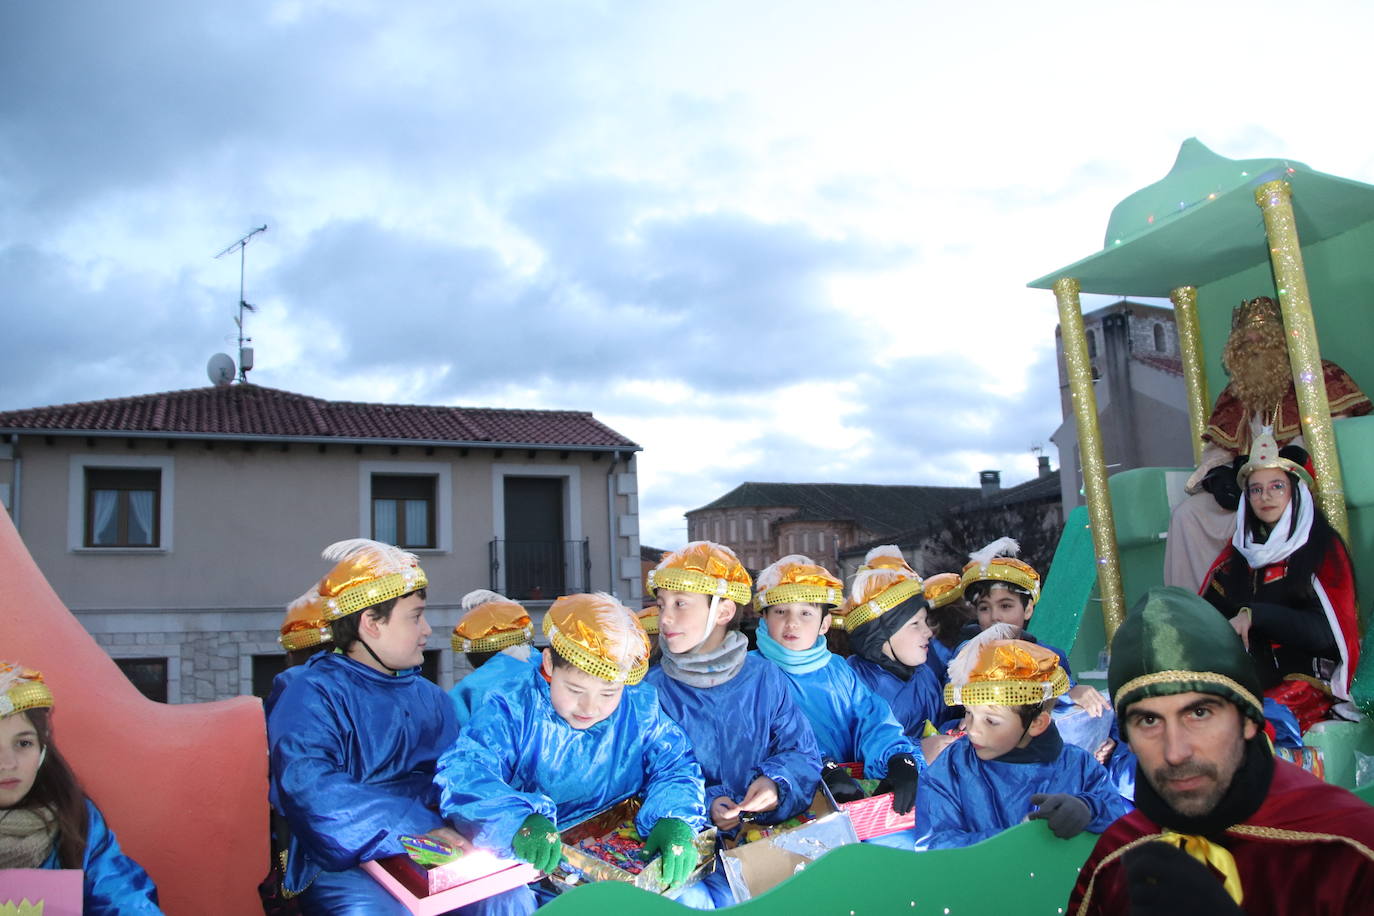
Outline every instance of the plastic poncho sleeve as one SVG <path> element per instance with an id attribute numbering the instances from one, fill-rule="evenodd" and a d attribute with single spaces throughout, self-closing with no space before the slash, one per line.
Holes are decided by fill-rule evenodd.
<path id="1" fill-rule="evenodd" d="M 509 856 L 513 855 L 512 842 L 523 821 L 535 812 L 557 824 L 557 807 L 551 798 L 539 792 L 520 792 L 513 788 L 517 749 L 525 745 L 526 737 L 504 695 L 492 694 L 478 709 L 457 740 L 439 759 L 435 779 L 439 792 L 439 806 L 444 818 L 472 840 L 475 846 Z"/>
<path id="2" fill-rule="evenodd" d="M 328 871 L 341 871 L 369 860 L 404 852 L 397 837 L 404 834 L 423 834 L 441 825 L 441 818 L 426 806 L 426 799 L 407 792 L 390 792 L 385 786 L 365 783 L 350 772 L 343 737 L 352 733 L 357 723 L 339 720 L 328 695 L 316 686 L 298 683 L 295 688 L 307 687 L 315 693 L 304 704 L 314 715 L 293 715 L 285 722 L 280 704 L 268 722 L 272 770 L 278 784 L 278 800 L 295 838 L 318 865 Z M 451 704 L 446 703 L 443 711 L 452 717 Z M 457 726 L 445 730 L 451 734 Z"/>
<path id="3" fill-rule="evenodd" d="M 1087 803 L 1092 813 L 1092 819 L 1085 829 L 1089 832 L 1100 834 L 1118 818 L 1128 813 L 1132 809 L 1120 795 L 1107 770 L 1089 754 L 1076 755 L 1081 778 L 1080 788 L 1072 793 Z"/>
<path id="4" fill-rule="evenodd" d="M 754 776 L 765 775 L 777 785 L 779 800 L 777 808 L 759 818 L 760 823 L 776 823 L 794 816 L 804 810 L 812 801 L 820 775 L 820 757 L 815 737 L 805 716 L 793 701 L 781 671 L 770 666 L 774 687 L 770 692 L 775 699 L 771 714 L 768 753 L 756 768 Z M 731 710 L 733 714 L 757 714 L 752 710 Z"/>
<path id="5" fill-rule="evenodd" d="M 87 800 L 87 843 L 84 861 L 83 912 L 95 916 L 132 916 L 136 914 L 162 914 L 158 905 L 156 888 L 143 867 L 122 853 L 116 838 L 93 803 Z"/>
<path id="6" fill-rule="evenodd" d="M 642 837 L 646 837 L 661 817 L 673 817 L 686 821 L 696 832 L 704 829 L 707 823 L 702 772 L 696 760 L 685 732 L 659 709 L 656 700 L 652 705 L 655 717 L 644 729 L 643 771 L 647 779 L 643 803 L 636 817 L 636 829 Z M 634 690 L 654 689 L 647 685 L 642 685 Z"/>
<path id="7" fill-rule="evenodd" d="M 927 770 L 917 792 L 916 822 L 925 831 L 915 844 L 916 850 L 955 848 L 971 845 L 1001 832 L 1004 828 L 997 826 L 978 828 L 966 822 L 964 808 L 949 761 L 953 757 L 946 751 Z"/>

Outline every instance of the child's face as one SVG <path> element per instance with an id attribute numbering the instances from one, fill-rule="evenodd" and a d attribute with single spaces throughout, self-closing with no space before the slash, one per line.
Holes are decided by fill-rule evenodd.
<path id="1" fill-rule="evenodd" d="M 1267 525 L 1274 525 L 1280 520 L 1291 499 L 1291 485 L 1286 472 L 1280 469 L 1266 469 L 1255 470 L 1248 479 L 1246 490 L 1248 502 L 1253 515 Z"/>
<path id="2" fill-rule="evenodd" d="M 550 700 L 555 710 L 562 719 L 574 729 L 587 729 L 606 719 L 614 713 L 622 698 L 625 685 L 613 684 L 587 673 L 572 665 L 553 666 L 549 650 L 544 650 L 545 660 L 544 665 L 550 679 Z"/>
<path id="3" fill-rule="evenodd" d="M 660 608 L 659 628 L 661 637 L 670 652 L 678 653 L 696 650 L 716 627 L 728 623 L 734 612 L 735 606 L 733 602 L 723 599 L 718 603 L 714 621 L 710 615 L 711 597 L 701 593 L 658 589 L 657 596 Z"/>
<path id="4" fill-rule="evenodd" d="M 788 650 L 803 651 L 812 648 L 820 635 L 828 631 L 831 623 L 831 615 L 815 604 L 798 602 L 769 606 L 765 611 L 767 632 L 773 640 Z"/>
<path id="5" fill-rule="evenodd" d="M 1024 597 L 1001 585 L 994 585 L 988 592 L 978 599 L 975 608 L 980 629 L 985 630 L 996 623 L 1009 623 L 1018 627 L 1024 627 L 1031 618 L 1035 606 Z"/>
<path id="6" fill-rule="evenodd" d="M 882 645 L 884 654 L 904 665 L 915 667 L 927 661 L 930 641 L 934 633 L 928 624 L 926 608 L 922 608 Z"/>
<path id="7" fill-rule="evenodd" d="M 423 652 L 432 629 L 425 618 L 425 599 L 416 592 L 398 599 L 388 620 L 376 622 L 380 635 L 371 648 L 386 665 L 397 670 L 420 666 L 423 661 Z"/>
<path id="8" fill-rule="evenodd" d="M 42 749 L 36 730 L 26 714 L 19 713 L 0 718 L 0 809 L 8 809 L 20 803 L 27 795 L 35 781 L 42 757 Z"/>
<path id="9" fill-rule="evenodd" d="M 966 707 L 966 732 L 978 758 L 982 760 L 992 760 L 1002 756 L 1015 748 L 1027 746 L 1032 736 L 1023 724 L 1017 711 L 1011 707 L 995 705 L 980 705 Z"/>

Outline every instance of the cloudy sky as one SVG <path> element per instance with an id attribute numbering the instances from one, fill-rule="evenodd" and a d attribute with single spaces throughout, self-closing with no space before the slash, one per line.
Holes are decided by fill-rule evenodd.
<path id="1" fill-rule="evenodd" d="M 1168 171 L 1180 143 L 1191 135 L 1231 158 L 1278 156 L 1374 183 L 1374 131 L 1364 103 L 1374 8 L 1364 3 L 1207 3 L 660 2 L 265 0 L 139 2 L 0 2 L 0 410 L 203 386 L 207 357 L 232 348 L 239 261 L 212 256 L 257 225 L 269 226 L 247 249 L 256 383 L 334 399 L 587 409 L 640 444 L 644 541 L 668 548 L 684 541 L 682 514 L 746 480 L 975 484 L 979 468 L 1001 468 L 1007 484 L 1026 479 L 1060 419 L 1053 359 L 1054 297 L 1024 283 L 1099 249 L 1111 206 Z"/>

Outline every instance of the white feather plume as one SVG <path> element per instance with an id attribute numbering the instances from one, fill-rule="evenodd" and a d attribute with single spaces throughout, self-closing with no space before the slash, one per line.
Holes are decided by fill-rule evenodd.
<path id="1" fill-rule="evenodd" d="M 333 562 L 339 562 L 365 550 L 383 548 L 388 546 L 374 540 L 363 538 L 354 538 L 339 541 L 327 546 L 322 552 L 322 559 Z"/>
<path id="2" fill-rule="evenodd" d="M 896 545 L 882 545 L 872 548 L 865 556 L 864 565 L 871 565 L 877 559 L 881 557 L 891 557 L 901 561 L 904 565 L 907 561 L 900 548 Z"/>
<path id="3" fill-rule="evenodd" d="M 775 587 L 780 583 L 784 569 L 791 566 L 800 565 L 817 565 L 813 560 L 805 556 L 793 554 L 783 557 L 768 567 L 760 573 L 755 584 L 756 591 L 761 594 Z"/>
<path id="4" fill-rule="evenodd" d="M 519 661 L 524 662 L 528 661 L 531 654 L 532 648 L 529 643 L 524 643 L 519 645 L 506 647 L 500 650 L 501 654 L 505 654 Z"/>
<path id="5" fill-rule="evenodd" d="M 0 670 L 0 694 L 4 693 L 23 679 L 21 674 L 22 670 L 16 663 L 6 670 Z"/>
<path id="6" fill-rule="evenodd" d="M 1019 543 L 1011 537 L 1001 537 L 979 550 L 969 555 L 971 561 L 977 564 L 981 569 L 986 570 L 993 559 L 1000 556 L 1009 557 L 1017 557 L 1019 553 Z"/>
<path id="7" fill-rule="evenodd" d="M 960 686 L 968 683 L 969 677 L 976 665 L 982 649 L 988 642 L 998 639 L 1014 639 L 1019 637 L 1020 629 L 1009 623 L 997 623 L 984 630 L 969 640 L 949 664 L 947 670 L 949 683 Z"/>
<path id="8" fill-rule="evenodd" d="M 504 596 L 489 589 L 478 589 L 465 594 L 461 601 L 462 610 L 467 611 L 486 603 L 494 601 L 507 602 L 511 600 Z"/>

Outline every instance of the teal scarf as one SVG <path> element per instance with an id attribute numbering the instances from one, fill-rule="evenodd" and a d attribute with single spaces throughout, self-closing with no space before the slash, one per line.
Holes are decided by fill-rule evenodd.
<path id="1" fill-rule="evenodd" d="M 824 667 L 829 661 L 831 656 L 824 635 L 818 635 L 816 642 L 810 649 L 800 651 L 790 650 L 773 640 L 769 634 L 766 626 L 761 621 L 756 633 L 757 646 L 761 654 L 791 674 L 806 674 Z"/>

